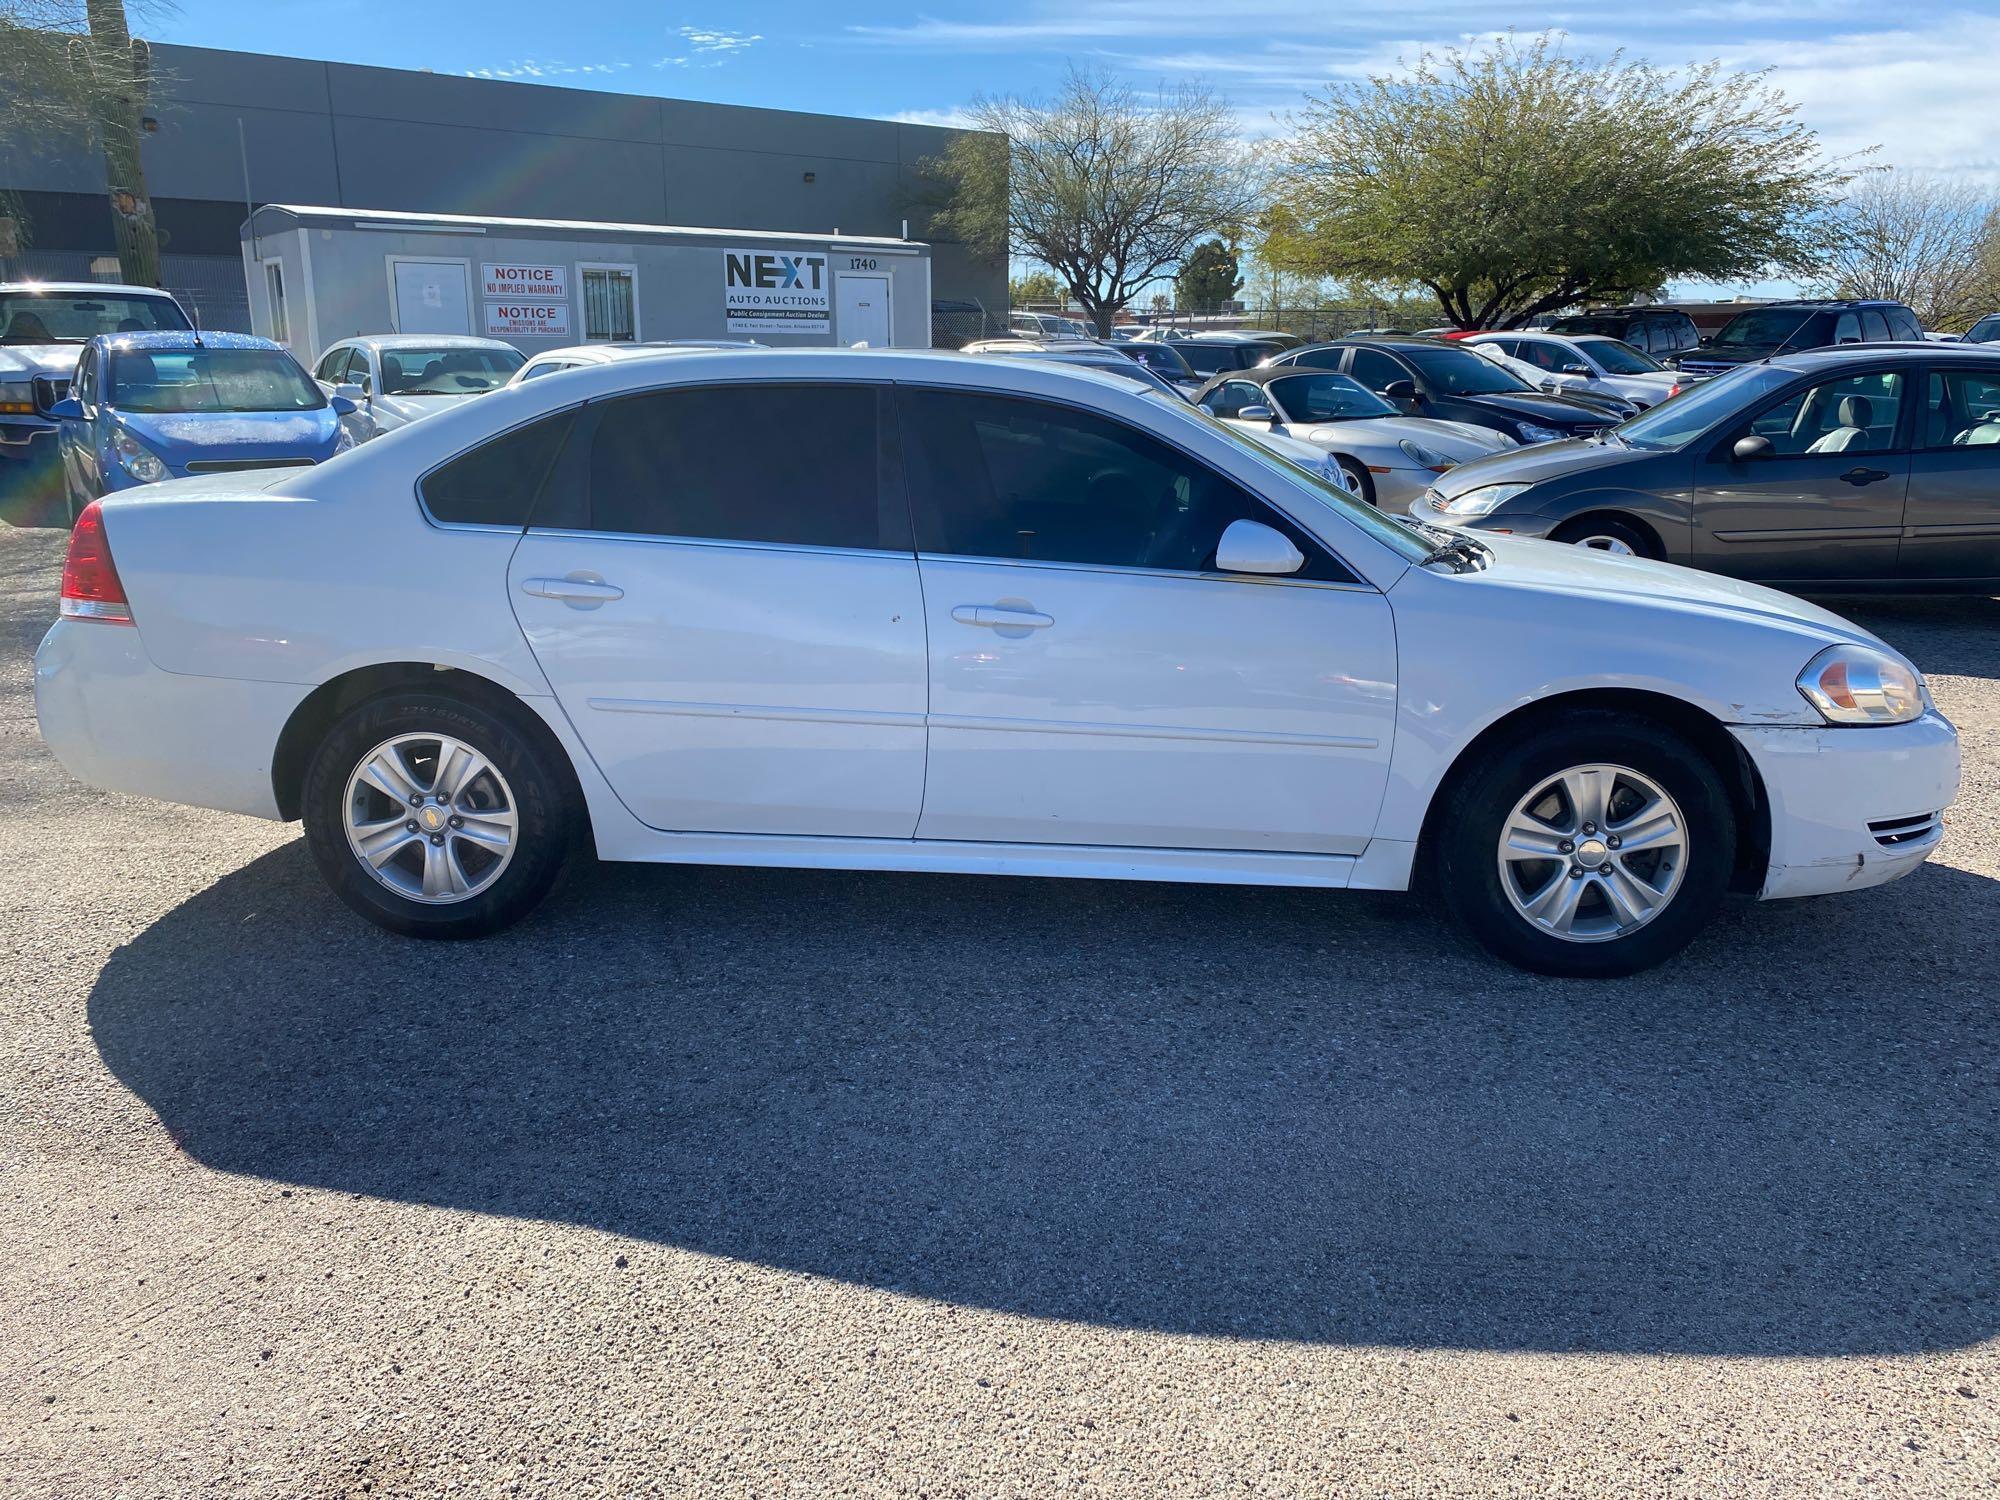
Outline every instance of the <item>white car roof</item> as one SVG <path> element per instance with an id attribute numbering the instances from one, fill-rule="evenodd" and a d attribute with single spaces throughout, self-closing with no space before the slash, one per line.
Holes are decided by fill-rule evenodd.
<path id="1" fill-rule="evenodd" d="M 379 334 L 353 336 L 330 343 L 322 354 L 336 347 L 365 347 L 380 350 L 393 350 L 407 348 L 493 348 L 514 350 L 514 346 L 501 339 L 467 335 Z"/>
<path id="2" fill-rule="evenodd" d="M 129 296 L 152 297 L 175 301 L 171 293 L 163 289 L 129 284 L 63 281 L 29 281 L 0 283 L 0 293 L 26 292 L 31 293 L 90 293 Z"/>

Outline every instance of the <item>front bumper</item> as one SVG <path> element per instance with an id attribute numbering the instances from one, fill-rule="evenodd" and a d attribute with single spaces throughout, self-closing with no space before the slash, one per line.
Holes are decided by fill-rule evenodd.
<path id="1" fill-rule="evenodd" d="M 56 439 L 58 428 L 56 422 L 26 415 L 11 415 L 0 419 L 0 458 L 17 461 L 29 461 L 55 457 L 57 450 Z"/>
<path id="2" fill-rule="evenodd" d="M 140 628 L 59 618 L 46 635 L 35 656 L 35 701 L 41 736 L 63 766 L 81 781 L 108 790 L 275 819 L 280 818 L 272 778 L 272 756 L 285 723 L 310 691 L 309 686 L 166 672 L 153 664 L 140 641 Z"/>
<path id="3" fill-rule="evenodd" d="M 1772 850 L 1760 898 L 1775 899 L 1861 889 L 1897 879 L 1918 867 L 1944 838 L 1944 812 L 1960 790 L 1960 758 L 1956 730 L 1934 710 L 1905 725 L 1874 727 L 1731 726 L 1731 732 L 1758 770 L 1770 805 Z"/>

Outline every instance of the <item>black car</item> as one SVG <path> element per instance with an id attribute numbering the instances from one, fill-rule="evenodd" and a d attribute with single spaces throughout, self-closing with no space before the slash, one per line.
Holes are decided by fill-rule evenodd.
<path id="1" fill-rule="evenodd" d="M 1662 361 L 1697 348 L 1701 340 L 1697 326 L 1687 312 L 1668 307 L 1637 305 L 1599 309 L 1558 319 L 1547 327 L 1547 332 L 1570 335 L 1600 335 L 1617 339 Z"/>
<path id="2" fill-rule="evenodd" d="M 1111 343 L 1106 346 L 1127 358 L 1143 365 L 1164 380 L 1189 389 L 1199 386 L 1203 381 L 1179 351 L 1171 344 L 1153 341 L 1129 340 Z"/>
<path id="3" fill-rule="evenodd" d="M 1673 361 L 1680 370 L 1696 378 L 1715 375 L 1737 366 L 1800 350 L 1865 343 L 1923 342 L 1922 330 L 1913 313 L 1902 303 L 1883 300 L 1821 300 L 1777 302 L 1760 305 L 1737 315 L 1700 348 Z"/>
<path id="4" fill-rule="evenodd" d="M 1267 336 L 1228 333 L 1171 336 L 1159 341 L 1179 354 L 1195 374 L 1205 379 L 1224 372 L 1255 367 L 1297 345 L 1299 341 L 1294 336 L 1274 333 Z"/>
<path id="5" fill-rule="evenodd" d="M 1963 337 L 1963 342 L 1974 343 L 2000 342 L 2000 312 L 1984 316 L 1974 323 Z"/>
<path id="6" fill-rule="evenodd" d="M 1703 383 L 1596 438 L 1503 454 L 1452 469 L 1409 509 L 1412 518 L 1466 529 L 1556 540 L 1671 561 L 1802 592 L 1885 591 L 1989 594 L 2000 591 L 2000 347 L 1932 343 L 1918 346 L 1843 347 L 1788 353 Z"/>
<path id="7" fill-rule="evenodd" d="M 1631 404 L 1605 398 L 1551 395 L 1540 391 L 1487 358 L 1444 342 L 1418 338 L 1371 337 L 1303 347 L 1277 355 L 1270 363 L 1341 371 L 1391 402 L 1408 415 L 1469 423 L 1499 431 L 1525 445 L 1591 434 L 1615 424 L 1637 410 Z"/>

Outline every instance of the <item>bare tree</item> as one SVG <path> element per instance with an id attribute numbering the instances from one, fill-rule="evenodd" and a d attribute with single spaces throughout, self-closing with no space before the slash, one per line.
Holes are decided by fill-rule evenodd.
<path id="1" fill-rule="evenodd" d="M 1257 193 L 1227 106 L 1202 86 L 1183 85 L 1144 99 L 1122 82 L 1088 71 L 1072 70 L 1054 99 L 1044 104 L 1011 97 L 977 99 L 967 113 L 984 134 L 964 136 L 930 169 L 945 188 L 932 222 L 970 243 L 990 243 L 1001 226 L 992 204 L 1006 203 L 1004 227 L 1012 252 L 1050 266 L 1102 333 L 1108 333 L 1115 313 L 1143 288 L 1172 271 L 1201 237 L 1225 232 L 1250 217 Z"/>
<path id="2" fill-rule="evenodd" d="M 2000 303 L 2000 208 L 1992 197 L 1969 185 L 1919 173 L 1883 169 L 1865 174 L 1833 213 L 1828 240 L 1825 290 L 1841 297 L 1893 299 L 1907 304 L 1927 328 L 1960 331 Z"/>

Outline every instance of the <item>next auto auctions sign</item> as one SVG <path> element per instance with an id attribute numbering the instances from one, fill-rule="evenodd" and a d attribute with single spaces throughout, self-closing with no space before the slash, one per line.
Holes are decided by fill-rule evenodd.
<path id="1" fill-rule="evenodd" d="M 484 263 L 482 267 L 483 298 L 489 300 L 531 299 L 552 301 L 569 299 L 568 270 L 565 265 Z"/>
<path id="2" fill-rule="evenodd" d="M 828 256 L 822 252 L 725 249 L 724 253 L 727 332 L 832 336 Z"/>

